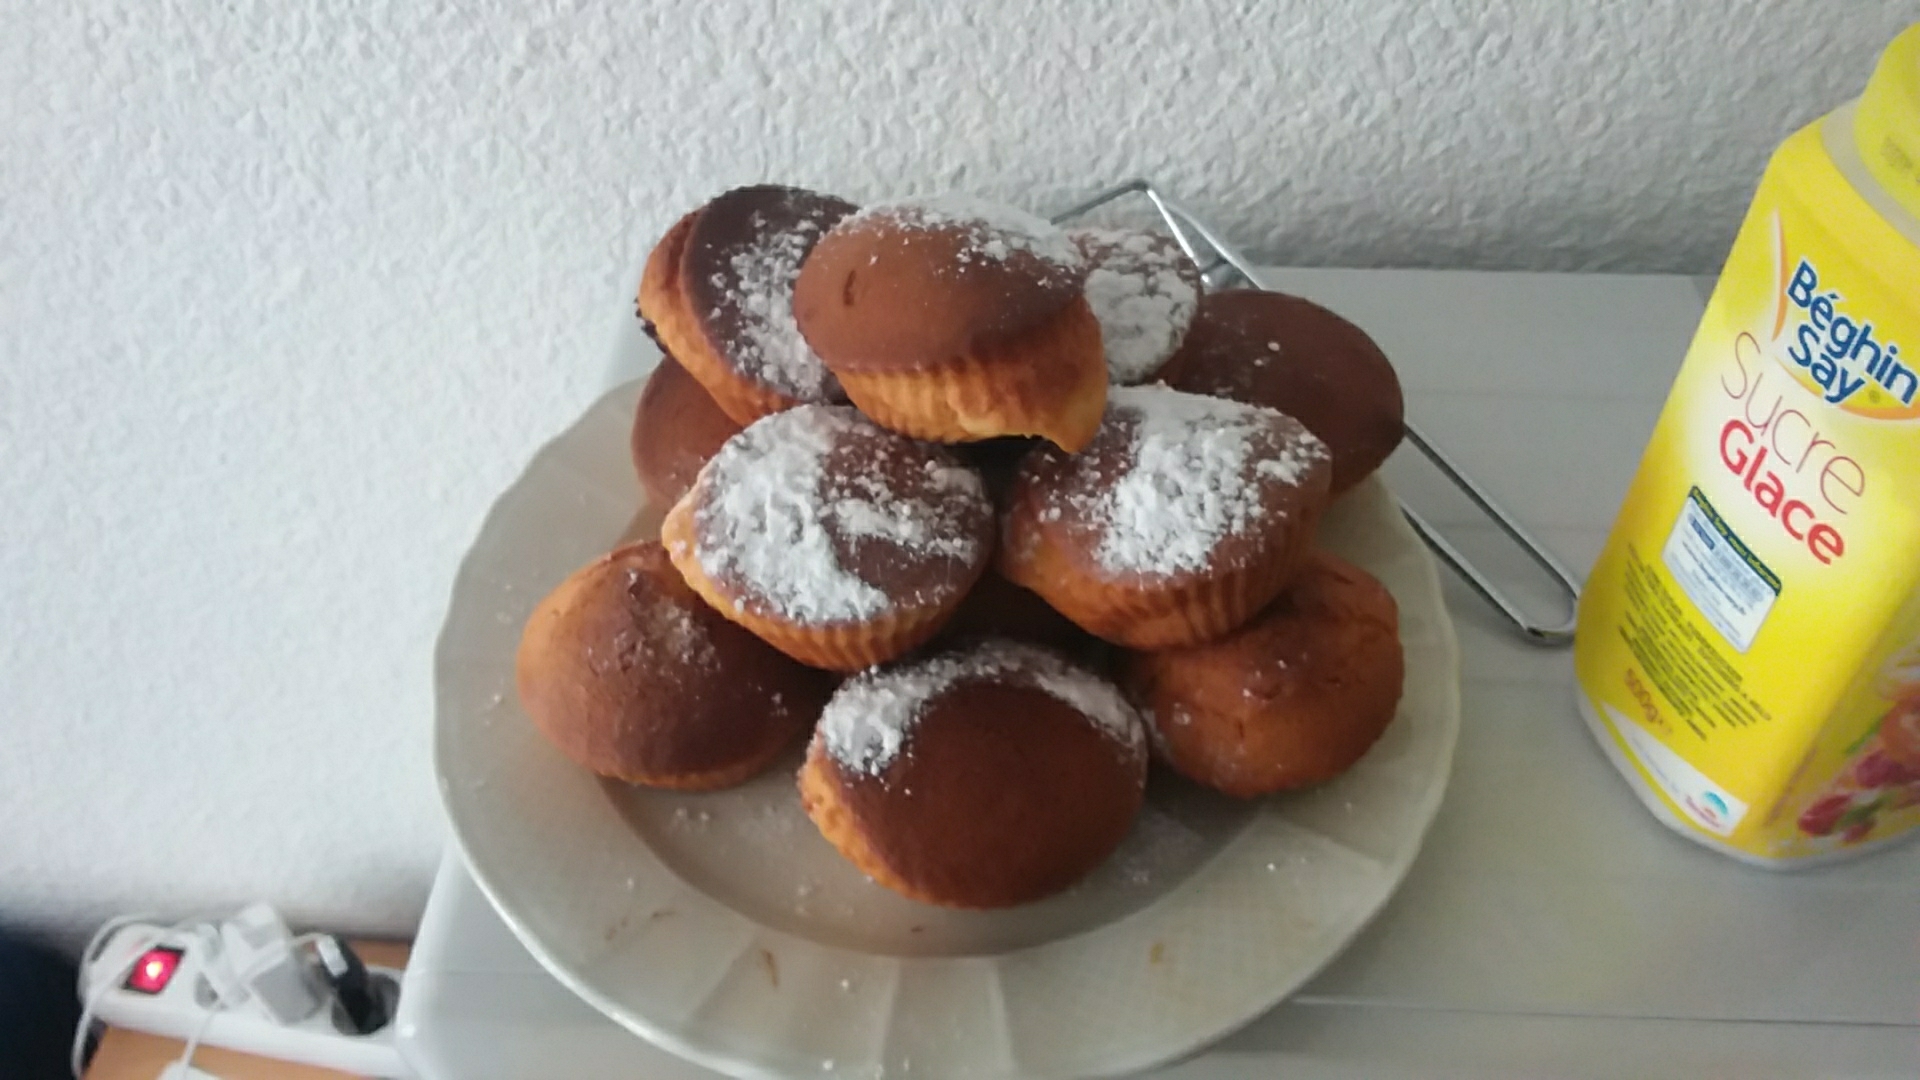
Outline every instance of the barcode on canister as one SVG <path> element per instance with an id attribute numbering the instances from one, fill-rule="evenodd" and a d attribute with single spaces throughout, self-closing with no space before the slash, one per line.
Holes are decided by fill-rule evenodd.
<path id="1" fill-rule="evenodd" d="M 1756 556 L 1722 518 L 1697 486 L 1690 491 L 1663 551 L 1663 563 L 1701 614 L 1740 652 L 1745 654 L 1781 591 L 1780 578 Z"/>

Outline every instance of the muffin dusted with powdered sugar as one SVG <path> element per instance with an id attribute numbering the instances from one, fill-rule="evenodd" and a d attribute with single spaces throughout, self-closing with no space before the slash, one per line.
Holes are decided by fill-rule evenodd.
<path id="1" fill-rule="evenodd" d="M 802 403 L 830 403 L 845 400 L 839 384 L 800 334 L 793 312 L 793 290 L 802 262 L 823 234 L 857 208 L 843 200 L 797 188 L 763 185 L 729 190 L 686 216 L 654 247 L 642 279 L 638 308 L 664 347 L 709 392 L 720 409 L 740 425 Z"/>
<path id="2" fill-rule="evenodd" d="M 998 567 L 1010 581 L 1032 590 L 1089 632 L 1116 644 L 1142 649 L 1191 644 L 1231 631 L 1281 591 L 1301 564 L 1327 502 L 1331 470 L 1326 446 L 1293 419 L 1274 410 L 1154 387 L 1115 388 L 1099 433 L 1085 452 L 1072 456 L 1041 446 L 1024 459 L 1006 495 Z"/>
<path id="3" fill-rule="evenodd" d="M 1202 287 L 1199 271 L 1172 236 L 1132 229 L 1078 229 L 1069 233 L 1089 265 L 1084 294 L 1100 326 L 1109 377 L 1114 386 L 1147 383 L 1180 347 L 1195 319 Z"/>
<path id="4" fill-rule="evenodd" d="M 1042 648 L 1001 640 L 985 641 L 865 673 L 844 683 L 824 713 L 800 776 L 803 806 L 827 839 L 874 880 L 909 897 L 946 906 L 987 909 L 1032 901 L 1067 887 L 1105 859 L 1125 836 L 1142 802 L 1148 755 L 1145 728 L 1135 711 L 1112 684 Z"/>
<path id="5" fill-rule="evenodd" d="M 836 670 L 855 670 L 894 658 L 931 638 L 954 612 L 988 565 L 993 542 L 993 511 L 980 476 L 949 451 L 883 430 L 849 407 L 808 405 L 757 421 L 722 447 L 662 524 L 662 541 L 689 584 L 720 612 L 802 662 Z"/>
<path id="6" fill-rule="evenodd" d="M 794 306 L 800 329 L 857 406 L 882 426 L 924 439 L 957 444 L 1010 435 L 1038 436 L 1072 451 L 1083 447 L 1099 423 L 1107 381 L 1098 323 L 1084 297 L 1085 259 L 1065 233 L 1033 215 L 977 199 L 950 196 L 875 205 L 838 223 L 807 256 L 795 287 Z"/>
<path id="7" fill-rule="evenodd" d="M 1201 303 L 1185 342 L 1158 375 L 1174 389 L 1278 409 L 1299 421 L 1329 446 L 1333 467 L 1332 492 L 1337 498 L 1376 471 L 1399 445 L 1405 432 L 1403 395 L 1397 374 L 1379 346 L 1361 329 L 1335 313 L 1303 298 L 1266 290 L 1244 289 L 1208 294 Z"/>

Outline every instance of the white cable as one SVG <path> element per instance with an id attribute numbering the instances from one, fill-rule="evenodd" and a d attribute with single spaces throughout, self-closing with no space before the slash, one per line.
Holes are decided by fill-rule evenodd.
<path id="1" fill-rule="evenodd" d="M 226 1009 L 227 1005 L 223 1002 L 216 1002 L 216 1008 L 210 1008 L 187 1041 L 182 1054 L 176 1061 L 174 1067 L 176 1073 L 183 1077 L 192 1066 L 193 1059 L 202 1040 L 209 1030 L 214 1019 Z"/>
<path id="2" fill-rule="evenodd" d="M 134 914 L 112 918 L 91 936 L 82 954 L 83 962 L 92 960 L 94 953 L 112 933 L 129 925 L 141 922 L 153 922 L 158 917 L 148 914 Z"/>

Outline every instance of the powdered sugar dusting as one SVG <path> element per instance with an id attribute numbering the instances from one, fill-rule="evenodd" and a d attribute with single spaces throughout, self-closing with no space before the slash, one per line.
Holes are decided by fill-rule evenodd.
<path id="1" fill-rule="evenodd" d="M 630 601 L 631 625 L 622 627 L 616 634 L 609 650 L 587 649 L 589 659 L 603 665 L 616 664 L 624 668 L 658 666 L 657 660 L 667 661 L 668 666 L 715 668 L 720 660 L 709 635 L 697 620 L 690 601 L 643 584 L 640 571 L 630 564 L 625 569 L 624 587 Z"/>
<path id="2" fill-rule="evenodd" d="M 761 419 L 728 442 L 702 472 L 695 515 L 695 558 L 708 574 L 737 590 L 742 605 L 752 604 L 805 626 L 867 620 L 885 613 L 896 601 L 846 563 L 843 542 L 856 537 L 878 543 L 905 560 L 946 560 L 956 565 L 955 580 L 968 578 L 964 569 L 986 558 L 986 542 L 970 522 L 986 520 L 991 511 L 980 476 L 932 448 L 879 429 L 849 407 L 806 405 Z M 853 437 L 863 437 L 864 469 L 828 471 L 827 455 Z M 904 455 L 921 459 L 906 481 L 877 467 Z"/>
<path id="3" fill-rule="evenodd" d="M 1138 887 L 1149 886 L 1162 877 L 1187 871 L 1205 856 L 1209 844 L 1202 833 L 1166 811 L 1150 803 L 1143 807 L 1132 832 L 1119 852 L 1115 853 L 1118 874 L 1125 884 Z"/>
<path id="4" fill-rule="evenodd" d="M 1150 704 L 1143 702 L 1139 706 L 1143 722 L 1151 745 L 1154 751 L 1160 758 L 1165 759 L 1171 757 L 1165 736 L 1160 727 L 1159 717 Z"/>
<path id="5" fill-rule="evenodd" d="M 1194 271 L 1172 237 L 1133 230 L 1083 229 L 1069 233 L 1090 263 L 1084 294 L 1100 324 L 1111 383 L 1126 386 L 1146 380 L 1174 353 L 1190 328 L 1198 306 L 1199 294 L 1189 275 Z"/>
<path id="6" fill-rule="evenodd" d="M 742 374 L 759 380 L 776 391 L 796 400 L 822 402 L 840 397 L 837 381 L 801 335 L 793 311 L 793 295 L 801 261 L 836 218 L 823 208 L 815 208 L 786 229 L 777 228 L 760 212 L 749 219 L 753 241 L 732 255 L 729 261 L 730 278 L 716 274 L 711 282 L 723 297 L 722 303 L 738 314 L 738 336 L 728 344 L 727 354 Z"/>
<path id="7" fill-rule="evenodd" d="M 829 511 L 843 536 L 879 539 L 911 549 L 958 560 L 970 559 L 978 543 L 973 536 L 953 528 L 954 523 L 941 513 L 901 513 L 896 503 L 900 496 L 882 477 L 867 472 L 841 478 L 847 493 L 832 502 Z M 921 477 L 932 492 L 944 492 L 966 498 L 985 493 L 980 475 L 956 461 L 929 459 L 923 464 Z"/>
<path id="8" fill-rule="evenodd" d="M 1114 686 L 1043 648 L 992 638 L 958 650 L 867 671 L 843 683 L 825 709 L 817 729 L 829 754 L 845 768 L 869 776 L 881 776 L 906 750 L 913 731 L 928 706 L 958 686 L 976 682 L 1000 682 L 1034 687 L 1081 712 L 1103 733 L 1135 755 L 1145 754 L 1147 733 L 1139 717 Z"/>
<path id="9" fill-rule="evenodd" d="M 1101 455 L 1118 454 L 1120 473 L 1110 484 L 1062 485 L 1042 510 L 1043 519 L 1051 514 L 1092 521 L 1100 532 L 1095 558 L 1109 572 L 1163 576 L 1206 568 L 1219 544 L 1247 533 L 1268 518 L 1265 495 L 1269 486 L 1302 484 L 1316 465 L 1329 460 L 1327 447 L 1300 425 L 1272 409 L 1154 387 L 1116 388 L 1110 392 L 1107 416 L 1095 444 L 1080 460 L 1091 462 Z"/>
<path id="10" fill-rule="evenodd" d="M 960 255 L 963 267 L 975 259 L 1002 263 L 1015 252 L 1030 253 L 1059 275 L 1083 273 L 1086 263 L 1078 247 L 1065 232 L 1045 220 L 1027 212 L 968 195 L 950 194 L 936 197 L 898 201 L 869 208 L 854 216 L 860 219 L 886 218 L 911 225 L 929 227 L 959 227 L 967 231 L 969 243 Z"/>
<path id="11" fill-rule="evenodd" d="M 1042 653 L 1054 663 L 1033 665 L 1032 674 L 1037 686 L 1051 696 L 1069 705 L 1096 723 L 1104 733 L 1136 754 L 1144 754 L 1146 750 L 1145 727 L 1138 714 L 1114 685 L 1090 673 Z"/>
<path id="12" fill-rule="evenodd" d="M 639 614 L 639 631 L 647 644 L 686 665 L 710 669 L 717 666 L 718 658 L 708 634 L 697 624 L 693 612 L 682 602 L 663 596 L 646 605 Z"/>

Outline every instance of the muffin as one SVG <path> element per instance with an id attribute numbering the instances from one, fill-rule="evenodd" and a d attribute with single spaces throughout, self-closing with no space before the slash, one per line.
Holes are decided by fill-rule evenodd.
<path id="1" fill-rule="evenodd" d="M 1085 452 L 1070 455 L 1042 445 L 1022 460 L 1005 499 L 997 567 L 1008 580 L 1033 591 L 1086 631 L 1117 645 L 1145 649 L 1191 644 L 1224 635 L 1278 595 L 1303 562 L 1326 504 L 1331 471 L 1325 446 L 1298 422 L 1274 410 L 1154 387 L 1114 388 L 1101 430 Z"/>
<path id="2" fill-rule="evenodd" d="M 1110 382 L 1114 385 L 1134 385 L 1150 381 L 1183 342 L 1197 312 L 1202 285 L 1199 270 L 1170 235 L 1130 229 L 1088 229 L 1073 230 L 1069 234 L 1089 265 L 1084 293 L 1100 327 Z"/>
<path id="3" fill-rule="evenodd" d="M 1389 361 L 1367 334 L 1340 316 L 1301 297 L 1261 290 L 1233 290 L 1205 295 L 1183 346 L 1159 373 L 1162 380 L 1175 389 L 1269 407 L 1293 416 L 1327 444 L 1333 461 L 1332 494 L 1344 493 L 1379 468 L 1400 442 L 1404 433 L 1404 405 L 1398 377 Z"/>
<path id="4" fill-rule="evenodd" d="M 832 678 L 789 659 L 715 613 L 683 583 L 659 543 L 624 546 L 573 573 L 535 608 L 524 628 L 516 663 L 517 690 L 524 710 L 543 735 L 571 761 L 599 775 L 643 786 L 705 791 L 737 784 L 762 771 L 815 722 L 832 688 Z"/>
<path id="5" fill-rule="evenodd" d="M 935 636 L 990 563 L 995 517 L 980 476 L 949 450 L 881 429 L 847 406 L 806 405 L 756 421 L 722 447 L 662 523 L 661 538 L 689 586 L 725 615 L 789 656 L 814 666 L 851 672 L 898 656 Z"/>
<path id="6" fill-rule="evenodd" d="M 1142 804 L 1147 761 L 1144 731 L 1138 717 L 1115 687 L 1045 650 L 1012 642 L 988 641 L 855 676 L 836 694 L 823 714 L 798 780 L 804 808 L 826 839 L 875 882 L 918 901 L 960 908 L 999 908 L 1033 901 L 1068 887 L 1105 859 L 1125 837 Z"/>
<path id="7" fill-rule="evenodd" d="M 1085 446 L 1100 422 L 1107 380 L 1098 323 L 1084 297 L 1085 261 L 1064 233 L 1032 215 L 971 199 L 950 197 L 870 208 L 841 221 L 811 250 L 794 289 L 794 312 L 804 337 L 839 380 L 849 399 L 880 425 L 915 437 L 942 442 L 965 442 L 1010 435 L 1040 436 L 1072 452 Z"/>
<path id="8" fill-rule="evenodd" d="M 690 488 L 701 467 L 741 428 L 716 405 L 708 392 L 670 356 L 663 356 L 643 387 L 630 437 L 631 455 L 640 483 L 650 505 L 671 506 Z"/>
<path id="9" fill-rule="evenodd" d="M 644 270 L 637 304 L 658 342 L 707 390 L 721 410 L 739 425 L 802 403 L 831 403 L 845 400 L 836 381 L 802 337 L 793 318 L 793 287 L 801 262 L 824 233 L 856 208 L 839 198 L 790 187 L 763 185 L 730 190 L 682 218 L 654 248 Z"/>
<path id="10" fill-rule="evenodd" d="M 1288 590 L 1253 620 L 1222 639 L 1196 646 L 1128 654 L 1123 661 L 1123 682 L 1153 728 L 1157 749 L 1170 766 L 1190 779 L 1235 797 L 1253 797 L 1328 781 L 1356 764 L 1394 718 L 1403 687 L 1404 661 L 1395 602 L 1384 586 L 1364 571 L 1328 554 L 1316 552 Z"/>

